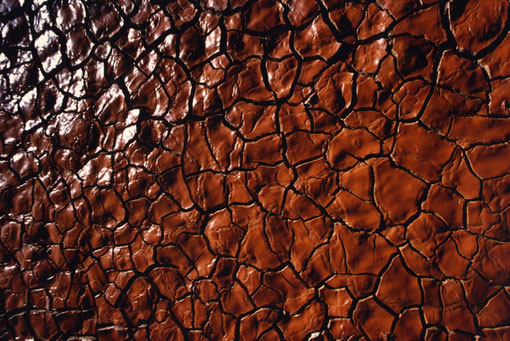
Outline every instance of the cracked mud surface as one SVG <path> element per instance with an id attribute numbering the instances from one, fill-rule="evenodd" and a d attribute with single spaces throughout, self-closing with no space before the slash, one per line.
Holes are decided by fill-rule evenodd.
<path id="1" fill-rule="evenodd" d="M 0 3 L 1 40 L 0 71 L 0 339 L 198 340 L 353 339 L 501 340 L 510 338 L 510 69 L 509 3 L 505 0 L 470 1 L 390 0 L 351 2 L 326 0 L 196 1 L 27 1 L 5 0 Z"/>

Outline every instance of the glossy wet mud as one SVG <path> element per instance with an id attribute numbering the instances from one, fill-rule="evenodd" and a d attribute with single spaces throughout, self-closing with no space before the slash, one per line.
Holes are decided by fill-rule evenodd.
<path id="1" fill-rule="evenodd" d="M 7 0 L 0 4 L 1 39 L 0 68 L 0 339 L 5 339 L 268 340 L 338 339 L 457 340 L 510 338 L 510 68 L 509 3 L 505 0 L 470 1 L 388 0 L 360 2 L 296 0 L 226 1 L 52 1 L 44 2 Z"/>

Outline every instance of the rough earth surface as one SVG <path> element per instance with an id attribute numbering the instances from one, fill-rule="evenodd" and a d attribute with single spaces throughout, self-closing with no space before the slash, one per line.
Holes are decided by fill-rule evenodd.
<path id="1" fill-rule="evenodd" d="M 295 0 L 59 1 L 3 0 L 0 11 L 0 339 L 75 340 L 308 340 L 437 340 L 510 340 L 510 8 L 508 0 L 385 0 L 371 1 Z"/>

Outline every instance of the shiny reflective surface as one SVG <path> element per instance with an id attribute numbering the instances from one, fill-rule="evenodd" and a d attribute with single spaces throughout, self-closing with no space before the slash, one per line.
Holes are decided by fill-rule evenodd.
<path id="1" fill-rule="evenodd" d="M 275 340 L 331 339 L 468 340 L 477 337 L 499 341 L 510 337 L 510 145 L 510 68 L 509 5 L 507 0 L 474 1 L 384 0 L 376 2 L 313 1 L 309 0 L 213 1 L 24 1 L 8 0 L 0 3 L 1 38 L 0 71 L 0 339 Z"/>

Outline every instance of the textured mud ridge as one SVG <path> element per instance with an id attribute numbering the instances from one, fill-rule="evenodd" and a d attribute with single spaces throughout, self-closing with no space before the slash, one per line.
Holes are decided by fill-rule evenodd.
<path id="1" fill-rule="evenodd" d="M 510 68 L 509 3 L 505 0 L 466 1 L 390 0 L 360 2 L 296 0 L 147 2 L 59 1 L 40 2 L 7 0 L 0 3 L 0 339 L 10 339 L 265 340 L 341 339 L 358 340 L 470 340 L 476 337 L 497 341 L 510 338 Z"/>

